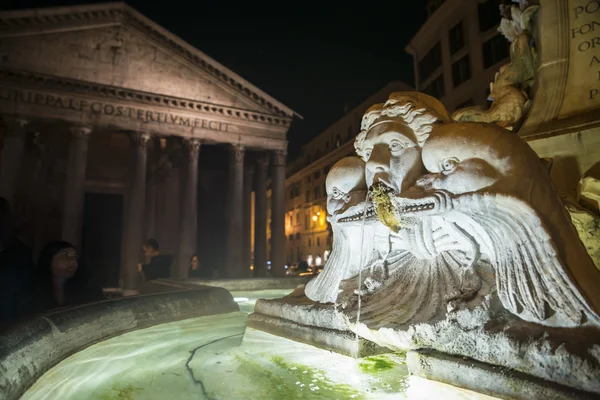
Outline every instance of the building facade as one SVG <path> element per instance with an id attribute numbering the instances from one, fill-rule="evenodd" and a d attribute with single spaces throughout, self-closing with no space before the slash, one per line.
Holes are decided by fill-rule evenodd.
<path id="1" fill-rule="evenodd" d="M 429 0 L 427 4 L 427 20 L 407 46 L 405 50 L 413 56 L 416 89 L 440 99 L 449 112 L 471 105 L 488 106 L 489 86 L 500 66 L 507 62 L 510 43 L 497 30 L 501 18 L 498 0 Z"/>
<path id="2" fill-rule="evenodd" d="M 410 86 L 402 82 L 392 81 L 351 110 L 316 137 L 302 147 L 300 156 L 286 167 L 285 193 L 285 213 L 286 259 L 289 266 L 305 260 L 311 266 L 323 266 L 331 250 L 332 238 L 330 227 L 327 221 L 325 180 L 331 166 L 344 157 L 355 155 L 354 138 L 359 133 L 362 116 L 367 109 L 374 104 L 385 102 L 391 92 L 413 90 Z M 269 247 L 272 247 L 271 233 L 268 229 Z M 266 194 L 271 200 L 271 191 Z"/>
<path id="3" fill-rule="evenodd" d="M 199 161 L 214 148 L 220 148 L 228 160 L 224 215 L 220 222 L 227 227 L 227 258 L 219 268 L 221 276 L 236 277 L 246 276 L 250 258 L 250 196 L 253 189 L 256 194 L 256 219 L 255 242 L 257 257 L 267 258 L 266 215 L 267 166 L 271 165 L 271 183 L 274 195 L 271 216 L 273 274 L 283 274 L 285 261 L 284 186 L 287 133 L 295 112 L 122 2 L 4 12 L 0 13 L 0 104 L 2 122 L 2 150 L 0 154 L 0 194 L 11 202 L 21 222 L 21 235 L 38 251 L 48 240 L 65 239 L 84 249 L 83 254 L 117 254 L 96 269 L 99 274 L 112 270 L 112 282 L 134 290 L 138 278 L 136 267 L 144 237 L 157 237 L 163 249 L 175 255 L 173 276 L 186 277 L 191 257 L 198 247 Z"/>

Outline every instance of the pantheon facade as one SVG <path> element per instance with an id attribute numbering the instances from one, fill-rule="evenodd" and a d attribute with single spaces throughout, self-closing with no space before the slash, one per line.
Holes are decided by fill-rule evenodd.
<path id="1" fill-rule="evenodd" d="M 284 197 L 286 134 L 296 113 L 206 55 L 123 3 L 107 3 L 90 5 L 4 12 L 0 13 L 0 110 L 3 124 L 0 172 L 0 195 L 9 200 L 19 217 L 21 232 L 37 252 L 48 240 L 63 239 L 82 247 L 87 220 L 101 228 L 106 223 L 105 235 L 93 236 L 84 247 L 99 254 L 118 236 L 120 256 L 119 284 L 125 289 L 136 289 L 141 245 L 145 237 L 155 237 L 174 257 L 173 276 L 185 277 L 198 241 L 198 164 L 204 152 L 214 146 L 227 147 L 226 218 L 226 257 L 220 276 L 245 277 L 250 263 L 250 195 L 255 192 L 254 264 L 259 275 L 270 260 L 273 275 L 283 274 L 285 261 Z M 271 255 L 266 254 L 267 207 L 271 207 Z M 119 213 L 119 234 L 109 229 L 114 213 Z M 268 181 L 274 195 L 268 205 L 266 195 Z M 122 206 L 108 207 L 116 199 Z"/>

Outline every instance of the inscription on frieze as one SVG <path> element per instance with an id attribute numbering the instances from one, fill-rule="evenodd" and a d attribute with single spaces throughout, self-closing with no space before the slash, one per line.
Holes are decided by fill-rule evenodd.
<path id="1" fill-rule="evenodd" d="M 600 107 L 600 0 L 569 0 L 569 42 L 570 48 L 567 86 L 561 114 L 565 116 Z"/>
<path id="2" fill-rule="evenodd" d="M 6 88 L 0 88 L 0 100 L 24 103 L 47 107 L 63 109 L 93 115 L 103 115 L 128 119 L 148 123 L 166 124 L 192 128 L 197 128 L 225 132 L 230 132 L 231 124 L 223 122 L 201 118 L 196 118 L 185 115 L 164 111 L 158 111 L 150 109 L 145 109 L 98 101 L 92 101 L 66 96 L 53 95 L 34 91 Z"/>

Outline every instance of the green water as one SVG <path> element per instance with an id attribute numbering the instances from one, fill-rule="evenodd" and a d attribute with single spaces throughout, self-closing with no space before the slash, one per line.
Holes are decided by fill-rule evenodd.
<path id="1" fill-rule="evenodd" d="M 94 345 L 67 358 L 43 375 L 23 396 L 24 400 L 61 399 L 119 400 L 200 399 L 258 399 L 262 400 L 295 399 L 485 399 L 489 397 L 408 375 L 403 354 L 387 354 L 358 360 L 252 329 L 244 330 L 247 320 L 247 313 L 242 311 L 228 314 L 197 318 L 154 326 L 146 329 L 130 332 Z M 244 310 L 256 300 L 253 294 L 234 293 L 237 298 L 247 298 Z"/>

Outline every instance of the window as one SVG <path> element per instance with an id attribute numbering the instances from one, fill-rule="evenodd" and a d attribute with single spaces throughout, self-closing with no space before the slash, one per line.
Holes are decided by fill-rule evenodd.
<path id="1" fill-rule="evenodd" d="M 474 101 L 473 98 L 470 98 L 465 101 L 457 106 L 456 109 L 460 109 L 466 107 L 472 106 L 474 105 Z"/>
<path id="2" fill-rule="evenodd" d="M 314 188 L 314 199 L 316 200 L 320 198 L 320 187 L 318 186 Z"/>
<path id="3" fill-rule="evenodd" d="M 320 246 L 320 237 L 317 237 L 317 246 Z"/>
<path id="4" fill-rule="evenodd" d="M 336 148 L 340 146 L 341 144 L 341 139 L 339 133 L 336 137 Z"/>
<path id="5" fill-rule="evenodd" d="M 462 21 L 455 26 L 450 30 L 449 34 L 450 44 L 450 48 L 451 54 L 455 53 L 463 48 L 465 44 L 465 37 L 464 32 L 463 25 Z"/>
<path id="6" fill-rule="evenodd" d="M 310 225 L 308 212 L 306 215 L 305 213 L 305 229 L 309 229 Z"/>
<path id="7" fill-rule="evenodd" d="M 311 244 L 311 240 L 312 239 L 308 238 L 308 247 L 311 247 L 312 242 Z"/>
<path id="8" fill-rule="evenodd" d="M 439 41 L 419 62 L 419 77 L 421 82 L 425 81 L 437 68 L 441 66 L 442 62 L 441 51 L 441 47 Z"/>
<path id="9" fill-rule="evenodd" d="M 305 202 L 306 200 L 306 202 L 310 202 L 310 191 L 307 190 L 305 194 L 306 196 Z"/>
<path id="10" fill-rule="evenodd" d="M 298 212 L 296 212 L 296 224 L 299 224 L 300 222 L 300 213 Z"/>
<path id="11" fill-rule="evenodd" d="M 301 237 L 300 233 L 296 233 L 296 240 L 299 240 Z"/>
<path id="12" fill-rule="evenodd" d="M 481 32 L 487 31 L 493 28 L 499 24 L 501 19 L 501 16 L 499 8 L 499 3 L 494 0 L 488 0 L 488 1 L 478 4 L 478 9 L 479 27 Z"/>
<path id="13" fill-rule="evenodd" d="M 309 174 L 307 177 L 307 183 L 310 183 L 311 181 L 311 177 Z"/>
<path id="14" fill-rule="evenodd" d="M 320 178 L 320 170 L 318 170 L 314 172 L 314 178 L 315 180 Z"/>
<path id="15" fill-rule="evenodd" d="M 483 52 L 484 68 L 488 68 L 505 59 L 509 57 L 510 47 L 510 43 L 501 35 L 499 34 L 494 37 L 483 44 Z"/>
<path id="16" fill-rule="evenodd" d="M 294 238 L 294 236 L 292 235 L 291 236 L 290 234 L 289 239 L 291 242 Z"/>
<path id="17" fill-rule="evenodd" d="M 452 72 L 453 86 L 456 87 L 466 81 L 470 78 L 470 62 L 469 57 L 470 56 L 466 55 L 452 65 Z"/>
<path id="18" fill-rule="evenodd" d="M 329 141 L 326 141 L 325 147 L 327 151 L 328 149 L 329 151 Z"/>
<path id="19" fill-rule="evenodd" d="M 444 96 L 445 92 L 444 88 L 444 84 L 443 75 L 440 75 L 440 76 L 431 82 L 426 88 L 422 90 L 425 93 L 438 99 Z"/>

